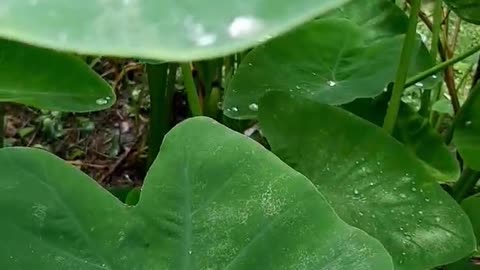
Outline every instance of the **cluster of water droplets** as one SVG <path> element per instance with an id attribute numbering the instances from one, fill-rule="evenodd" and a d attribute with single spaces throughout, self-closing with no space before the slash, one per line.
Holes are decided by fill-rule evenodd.
<path id="1" fill-rule="evenodd" d="M 112 98 L 108 96 L 106 97 L 97 99 L 96 102 L 97 105 L 105 105 L 109 103 L 111 99 Z"/>

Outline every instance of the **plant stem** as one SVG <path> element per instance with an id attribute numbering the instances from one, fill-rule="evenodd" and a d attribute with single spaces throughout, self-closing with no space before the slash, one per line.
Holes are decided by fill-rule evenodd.
<path id="1" fill-rule="evenodd" d="M 4 104 L 1 104 L 0 102 L 0 148 L 2 148 L 4 147 L 5 133 L 5 113 Z"/>
<path id="2" fill-rule="evenodd" d="M 399 65 L 395 82 L 394 83 L 392 95 L 387 111 L 385 118 L 383 127 L 390 135 L 393 131 L 396 121 L 406 80 L 408 75 L 408 69 L 414 52 L 416 37 L 416 32 L 418 20 L 418 14 L 420 10 L 421 4 L 421 0 L 414 0 L 411 6 L 409 21 L 408 31 L 404 42 Z"/>
<path id="3" fill-rule="evenodd" d="M 181 63 L 180 65 L 182 70 L 184 81 L 184 85 L 186 90 L 189 107 L 192 114 L 192 116 L 201 116 L 202 112 L 196 87 L 192 72 L 192 69 L 190 63 Z"/>
<path id="4" fill-rule="evenodd" d="M 437 63 L 437 58 L 439 50 L 443 50 L 443 46 L 438 47 L 441 45 L 440 40 L 441 25 L 443 18 L 443 9 L 442 0 L 435 0 L 434 7 L 433 17 L 432 32 L 432 42 L 430 51 L 432 59 Z M 434 120 L 434 115 L 435 115 L 434 111 L 430 111 L 432 104 L 437 101 L 441 93 L 442 89 L 442 83 L 438 83 L 440 84 L 434 86 L 433 93 L 433 97 L 430 93 L 428 104 L 424 105 L 428 107 L 424 109 L 425 115 L 430 114 L 430 121 Z"/>
<path id="5" fill-rule="evenodd" d="M 430 51 L 432 59 L 436 62 L 437 61 L 438 51 L 439 39 L 440 35 L 441 25 L 443 19 L 442 16 L 443 12 L 442 7 L 442 0 L 435 0 L 434 7 L 433 19 L 431 49 Z"/>
<path id="6" fill-rule="evenodd" d="M 461 202 L 467 195 L 468 197 L 469 192 L 473 189 L 480 178 L 480 172 L 476 171 L 473 170 L 469 168 L 465 168 L 461 176 L 457 182 L 453 185 L 452 190 L 452 196 L 459 202 Z"/>
<path id="7" fill-rule="evenodd" d="M 414 85 L 419 82 L 445 69 L 451 65 L 452 65 L 465 59 L 479 51 L 480 51 L 480 45 L 478 45 L 464 53 L 456 57 L 452 58 L 437 65 L 414 76 L 408 79 L 405 85 L 405 87 L 409 87 Z"/>
<path id="8" fill-rule="evenodd" d="M 435 0 L 434 7 L 432 29 L 431 27 L 432 35 L 431 42 L 430 55 L 436 64 L 438 55 L 440 42 L 439 40 L 440 36 L 441 24 L 443 19 L 442 0 Z M 434 85 L 433 96 L 432 100 L 432 90 L 424 90 L 422 94 L 421 115 L 426 117 L 429 115 L 433 115 L 433 112 L 431 112 L 431 104 L 437 100 L 442 88 L 442 84 Z"/>
<path id="9" fill-rule="evenodd" d="M 170 106 L 169 96 L 167 88 L 167 84 L 168 64 L 147 64 L 146 69 L 150 95 L 150 123 L 149 134 L 148 149 L 147 166 L 149 168 L 157 156 L 164 136 L 168 131 L 170 120 Z"/>

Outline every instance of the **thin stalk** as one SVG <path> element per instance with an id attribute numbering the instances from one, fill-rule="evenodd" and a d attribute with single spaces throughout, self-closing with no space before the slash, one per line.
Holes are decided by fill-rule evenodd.
<path id="1" fill-rule="evenodd" d="M 443 9 L 442 0 L 435 0 L 434 7 L 433 17 L 432 32 L 432 37 L 430 53 L 433 60 L 437 63 L 437 59 L 439 50 L 444 48 L 440 48 L 439 45 L 441 45 L 440 40 L 441 25 L 443 18 Z M 442 83 L 440 83 L 434 87 L 433 92 L 433 96 L 429 92 L 428 103 L 424 104 L 427 108 L 422 108 L 426 115 L 430 114 L 430 120 L 432 121 L 434 117 L 434 112 L 430 110 L 433 103 L 437 101 L 441 93 L 442 87 Z"/>
<path id="2" fill-rule="evenodd" d="M 443 18 L 442 0 L 435 0 L 434 7 L 433 17 L 432 34 L 431 48 L 430 51 L 432 59 L 436 62 L 437 61 L 438 51 L 439 40 L 441 29 L 441 25 Z"/>
<path id="3" fill-rule="evenodd" d="M 431 57 L 437 64 L 437 60 L 440 42 L 439 41 L 442 19 L 443 10 L 442 9 L 442 0 L 435 0 L 433 17 L 431 45 L 430 52 Z M 424 90 L 422 94 L 420 114 L 425 117 L 433 113 L 431 110 L 431 103 L 436 102 L 438 93 L 441 92 L 442 86 L 441 84 L 434 86 L 433 97 L 433 102 L 432 101 L 432 90 Z"/>
<path id="4" fill-rule="evenodd" d="M 457 21 L 455 23 L 454 34 L 452 38 L 451 44 L 450 48 L 451 46 L 452 51 L 455 51 L 456 47 L 457 47 L 459 35 L 461 28 L 462 20 L 461 18 L 457 18 Z"/>
<path id="5" fill-rule="evenodd" d="M 150 167 L 158 154 L 163 138 L 168 131 L 169 125 L 170 110 L 167 87 L 168 64 L 147 64 L 146 69 L 148 81 L 150 97 L 150 121 L 149 134 L 148 149 L 147 166 Z"/>
<path id="6" fill-rule="evenodd" d="M 1 104 L 0 102 L 0 148 L 2 148 L 4 147 L 5 133 L 5 113 L 4 104 Z"/>
<path id="7" fill-rule="evenodd" d="M 421 4 L 421 0 L 414 0 L 411 6 L 408 29 L 401 55 L 401 59 L 398 67 L 396 79 L 394 83 L 392 95 L 387 111 L 385 118 L 383 127 L 390 135 L 393 131 L 397 118 L 403 92 L 408 73 L 408 69 L 413 55 L 415 46 L 416 32 L 418 20 L 418 15 L 420 10 Z"/>
<path id="8" fill-rule="evenodd" d="M 466 168 L 457 182 L 453 185 L 452 190 L 452 194 L 453 198 L 460 202 L 468 195 L 475 186 L 478 181 L 480 178 L 480 172 L 472 170 L 473 169 L 467 168 Z"/>
<path id="9" fill-rule="evenodd" d="M 181 63 L 180 65 L 182 70 L 184 81 L 184 85 L 186 90 L 188 103 L 189 105 L 190 110 L 193 116 L 201 116 L 202 112 L 198 94 L 193 76 L 192 71 L 192 69 L 190 63 Z"/>
<path id="10" fill-rule="evenodd" d="M 479 51 L 480 51 L 480 45 L 478 45 L 464 53 L 456 57 L 452 58 L 437 65 L 414 76 L 408 79 L 405 85 L 405 87 L 409 87 L 414 85 L 419 82 L 443 70 L 452 65 L 465 59 Z"/>

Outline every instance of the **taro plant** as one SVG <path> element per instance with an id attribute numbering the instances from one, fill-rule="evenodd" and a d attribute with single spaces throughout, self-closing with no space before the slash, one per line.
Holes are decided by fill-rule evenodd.
<path id="1" fill-rule="evenodd" d="M 145 63 L 151 100 L 148 172 L 141 190 L 133 189 L 123 202 L 78 170 L 44 150 L 16 147 L 0 149 L 0 207 L 3 217 L 0 227 L 0 268 L 10 270 L 37 269 L 159 269 L 210 270 L 285 269 L 380 270 L 475 269 L 476 239 L 480 230 L 477 187 L 480 174 L 480 64 L 475 65 L 457 83 L 454 65 L 468 58 L 477 60 L 480 44 L 470 44 L 466 50 L 455 50 L 462 24 L 480 22 L 480 2 L 473 0 L 436 0 L 422 8 L 422 1 L 348 0 L 229 0 L 174 1 L 158 0 L 3 0 L 0 4 L 1 102 L 13 102 L 44 109 L 69 112 L 83 112 L 106 109 L 116 101 L 114 91 L 77 55 L 94 55 L 136 58 Z M 192 118 L 172 127 L 172 99 L 178 78 L 182 83 Z M 416 33 L 420 23 L 430 30 L 427 40 Z M 439 102 L 447 103 L 448 110 L 438 110 Z M 467 81 L 472 84 L 468 91 L 462 92 Z M 455 20 L 453 35 L 449 21 Z M 419 93 L 413 99 L 408 93 Z"/>

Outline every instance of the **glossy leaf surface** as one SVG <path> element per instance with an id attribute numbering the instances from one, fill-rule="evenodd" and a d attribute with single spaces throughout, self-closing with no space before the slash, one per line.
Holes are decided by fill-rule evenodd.
<path id="1" fill-rule="evenodd" d="M 149 171 L 138 203 L 135 207 L 125 205 L 82 173 L 52 155 L 40 150 L 18 148 L 0 149 L 0 160 L 3 184 L 0 188 L 0 209 L 3 218 L 0 224 L 0 269 L 28 269 L 49 270 L 53 269 L 170 270 L 226 269 L 230 270 L 271 269 L 319 269 L 348 270 L 393 269 L 390 256 L 376 239 L 342 221 L 308 179 L 288 166 L 260 145 L 242 135 L 232 131 L 210 119 L 201 117 L 187 120 L 175 128 L 167 135 L 157 159 Z M 191 140 L 191 133 L 197 133 L 199 140 Z"/>
<path id="2" fill-rule="evenodd" d="M 228 1 L 218 0 L 117 0 L 1 0 L 0 5 L 0 37 L 8 38 L 45 47 L 87 54 L 133 57 L 157 60 L 188 60 L 208 58 L 223 55 L 242 50 L 260 43 L 269 36 L 274 36 L 287 31 L 327 11 L 344 4 L 348 0 L 303 0 L 299 1 L 279 0 L 232 0 Z"/>
<path id="3" fill-rule="evenodd" d="M 341 109 L 279 92 L 272 92 L 262 99 L 259 118 L 260 125 L 274 152 L 288 164 L 309 178 L 326 197 L 340 217 L 352 225 L 361 228 L 381 241 L 394 259 L 395 269 L 408 270 L 424 270 L 455 261 L 470 254 L 476 247 L 475 240 L 470 222 L 459 206 L 439 185 L 418 159 L 402 145 L 378 127 Z"/>

